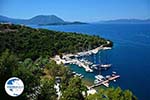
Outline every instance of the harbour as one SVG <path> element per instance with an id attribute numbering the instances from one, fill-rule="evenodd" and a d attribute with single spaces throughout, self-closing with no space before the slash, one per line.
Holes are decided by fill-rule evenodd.
<path id="1" fill-rule="evenodd" d="M 80 57 L 84 56 L 88 56 L 93 54 L 97 54 L 100 50 L 108 50 L 112 48 L 108 47 L 104 47 L 102 44 L 101 46 L 94 49 L 83 52 L 81 52 L 74 54 L 63 54 L 62 58 L 58 55 L 57 54 L 54 58 L 50 58 L 53 60 L 58 64 L 62 64 L 60 63 L 67 64 L 75 64 L 79 66 L 79 67 L 83 67 L 84 68 L 86 72 L 93 72 L 94 69 L 96 69 L 96 66 L 106 69 L 110 67 L 112 65 L 110 64 L 100 64 L 102 65 L 98 64 L 92 64 L 94 63 L 84 59 L 80 59 Z M 107 44 L 109 44 L 109 41 L 107 41 Z"/>
<path id="2" fill-rule="evenodd" d="M 116 75 L 116 72 L 112 72 L 112 75 L 108 75 L 104 77 L 102 74 L 102 70 L 108 71 L 107 70 L 113 65 L 111 64 L 103 64 L 99 62 L 99 64 L 97 64 L 93 62 L 86 59 L 85 60 L 85 56 L 95 55 L 99 53 L 99 52 L 103 50 L 108 50 L 112 48 L 102 47 L 102 46 L 95 49 L 83 52 L 80 52 L 76 54 L 65 54 L 61 57 L 58 55 L 57 55 L 53 58 L 50 59 L 54 60 L 57 64 L 72 65 L 70 64 L 78 66 L 79 68 L 83 68 L 85 72 L 89 74 L 94 72 L 95 70 L 99 72 L 98 75 L 93 76 L 96 78 L 92 83 L 94 83 L 90 86 L 87 86 L 89 90 L 94 89 L 96 87 L 103 85 L 106 87 L 110 87 L 109 86 L 110 81 L 116 81 L 120 76 L 121 75 Z M 76 77 L 84 78 L 84 75 L 80 74 L 82 73 L 78 73 L 74 71 L 71 73 L 73 74 L 75 78 Z"/>

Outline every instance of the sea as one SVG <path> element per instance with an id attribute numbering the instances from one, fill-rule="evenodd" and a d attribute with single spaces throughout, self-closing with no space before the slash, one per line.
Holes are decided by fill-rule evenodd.
<path id="1" fill-rule="evenodd" d="M 116 82 L 111 82 L 110 86 L 118 87 L 118 86 L 122 88 L 123 89 L 128 89 L 130 90 L 137 96 L 138 100 L 150 100 L 150 24 L 84 24 L 80 25 L 64 25 L 44 26 L 38 26 L 28 25 L 34 28 L 42 28 L 52 30 L 68 32 L 74 32 L 91 35 L 97 35 L 104 38 L 111 40 L 114 44 L 113 48 L 110 50 L 100 51 L 95 55 L 87 56 L 83 58 L 87 59 L 92 62 L 95 63 L 100 63 L 105 64 L 109 63 L 112 64 L 111 68 L 107 70 L 103 70 L 103 71 L 96 70 L 92 73 L 88 73 L 82 68 L 77 67 L 79 66 L 74 65 L 70 65 L 71 70 L 75 71 L 75 72 L 83 74 L 85 78 L 86 78 L 91 81 L 94 81 L 94 76 L 100 73 L 101 74 L 105 76 L 105 75 L 109 75 L 114 71 L 121 76 Z"/>

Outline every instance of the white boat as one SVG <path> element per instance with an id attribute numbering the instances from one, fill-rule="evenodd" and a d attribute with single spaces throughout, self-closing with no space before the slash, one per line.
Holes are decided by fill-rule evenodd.
<path id="1" fill-rule="evenodd" d="M 104 86 L 109 87 L 109 83 L 103 83 Z"/>
<path id="2" fill-rule="evenodd" d="M 76 74 L 76 72 L 71 72 L 74 74 Z"/>
<path id="3" fill-rule="evenodd" d="M 111 64 L 104 64 L 100 65 L 101 68 L 106 70 L 111 67 Z"/>
<path id="4" fill-rule="evenodd" d="M 79 73 L 76 73 L 76 71 L 74 76 L 76 77 L 77 76 L 81 78 L 83 78 L 85 76 Z"/>
<path id="5" fill-rule="evenodd" d="M 116 80 L 112 80 L 115 82 L 116 82 Z"/>
<path id="6" fill-rule="evenodd" d="M 107 68 L 111 67 L 111 64 L 102 64 L 101 67 L 103 68 Z"/>
<path id="7" fill-rule="evenodd" d="M 94 64 L 90 67 L 93 69 L 96 69 L 97 71 L 99 64 Z"/>
<path id="8" fill-rule="evenodd" d="M 96 75 L 95 78 L 101 81 L 101 80 L 105 79 L 104 76 L 100 75 Z"/>
<path id="9" fill-rule="evenodd" d="M 116 72 L 114 71 L 111 72 L 114 74 L 116 74 Z"/>
<path id="10" fill-rule="evenodd" d="M 100 65 L 98 64 L 93 64 L 92 67 L 96 67 Z"/>
<path id="11" fill-rule="evenodd" d="M 101 82 L 100 80 L 96 79 L 95 81 L 94 79 L 94 84 L 97 84 Z"/>
<path id="12" fill-rule="evenodd" d="M 108 75 L 107 74 L 106 78 L 110 78 L 112 76 Z"/>

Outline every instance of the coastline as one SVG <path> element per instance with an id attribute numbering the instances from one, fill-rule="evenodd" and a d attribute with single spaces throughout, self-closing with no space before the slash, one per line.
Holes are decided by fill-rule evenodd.
<path id="1" fill-rule="evenodd" d="M 57 63 L 55 64 L 64 64 L 65 65 L 70 64 L 74 64 L 80 67 L 83 67 L 84 68 L 86 72 L 93 72 L 93 69 L 90 68 L 90 65 L 94 63 L 92 62 L 86 61 L 82 59 L 83 60 L 79 60 L 78 58 L 84 56 L 88 56 L 93 54 L 97 54 L 100 50 L 107 50 L 112 48 L 110 47 L 106 47 L 102 45 L 94 49 L 82 52 L 80 52 L 73 54 L 63 54 L 62 56 L 58 55 L 55 55 L 55 57 L 50 59 L 53 60 Z M 107 44 L 110 44 L 109 40 L 108 42 L 107 40 Z"/>

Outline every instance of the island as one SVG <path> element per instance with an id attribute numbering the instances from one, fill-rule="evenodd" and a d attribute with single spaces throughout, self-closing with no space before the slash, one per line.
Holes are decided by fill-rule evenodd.
<path id="1" fill-rule="evenodd" d="M 68 22 L 62 23 L 55 23 L 43 24 L 37 24 L 41 26 L 54 25 L 76 25 L 80 24 L 78 25 L 83 24 L 90 24 L 88 23 L 76 21 L 72 22 Z"/>

